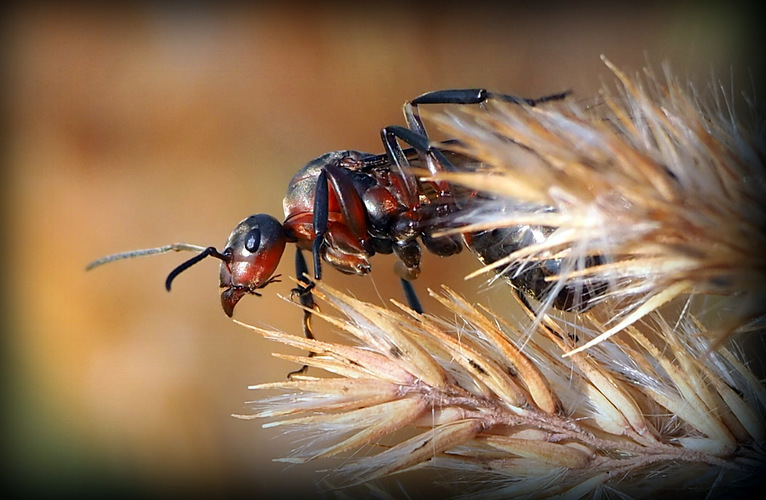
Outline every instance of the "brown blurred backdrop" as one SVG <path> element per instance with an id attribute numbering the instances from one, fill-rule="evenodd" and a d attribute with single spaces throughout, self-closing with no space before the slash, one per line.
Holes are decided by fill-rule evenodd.
<path id="1" fill-rule="evenodd" d="M 270 357 L 271 344 L 227 320 L 218 305 L 217 262 L 204 262 L 178 278 L 170 295 L 162 287 L 167 272 L 190 255 L 176 254 L 117 263 L 85 273 L 86 263 L 105 254 L 181 241 L 221 247 L 234 224 L 251 213 L 266 212 L 281 218 L 281 201 L 289 179 L 306 161 L 326 151 L 349 148 L 380 153 L 379 128 L 402 123 L 401 104 L 427 90 L 479 86 L 530 97 L 572 89 L 579 98 L 593 96 L 602 82 L 613 80 L 599 59 L 601 53 L 628 72 L 667 61 L 679 73 L 706 84 L 712 72 L 742 88 L 763 80 L 758 16 L 730 2 L 699 6 L 691 2 L 663 6 L 658 2 L 626 7 L 488 7 L 481 4 L 365 7 L 303 5 L 290 7 L 173 7 L 169 5 L 90 9 L 70 5 L 7 8 L 3 35 L 7 153 L 4 169 L 6 297 L 6 418 L 8 469 L 18 486 L 46 492 L 124 489 L 129 492 L 166 493 L 184 490 L 224 493 L 244 486 L 250 493 L 313 492 L 313 467 L 290 467 L 270 461 L 290 450 L 277 432 L 229 416 L 250 411 L 248 384 L 280 380 L 293 366 Z M 462 276 L 477 266 L 466 252 L 453 260 L 426 259 L 418 289 L 449 283 L 471 298 L 502 310 L 511 302 L 507 295 L 483 291 L 482 280 L 463 282 Z M 289 281 L 269 287 L 262 298 L 246 297 L 237 310 L 238 319 L 299 333 L 300 313 L 276 295 L 289 292 Z M 343 277 L 328 267 L 327 281 L 377 304 L 401 295 L 389 258 L 379 257 L 371 278 Z M 292 275 L 292 254 L 289 248 L 279 272 Z"/>

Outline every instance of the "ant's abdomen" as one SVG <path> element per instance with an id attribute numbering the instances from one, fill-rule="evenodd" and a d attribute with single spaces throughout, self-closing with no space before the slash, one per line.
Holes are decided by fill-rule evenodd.
<path id="1" fill-rule="evenodd" d="M 567 262 L 562 258 L 554 258 L 542 260 L 526 260 L 522 258 L 510 264 L 498 267 L 495 271 L 521 292 L 538 301 L 543 302 L 549 301 L 551 292 L 557 294 L 549 303 L 557 309 L 567 311 L 583 311 L 593 305 L 594 300 L 604 294 L 607 288 L 604 282 L 593 283 L 582 279 L 571 280 L 560 287 L 557 278 L 566 268 L 571 273 L 574 262 Z M 519 225 L 466 234 L 465 239 L 468 246 L 484 265 L 489 265 L 521 249 L 544 241 L 554 230 L 548 227 L 540 226 Z M 602 263 L 602 258 L 598 256 L 590 256 L 580 260 L 583 265 L 574 267 L 591 267 Z"/>

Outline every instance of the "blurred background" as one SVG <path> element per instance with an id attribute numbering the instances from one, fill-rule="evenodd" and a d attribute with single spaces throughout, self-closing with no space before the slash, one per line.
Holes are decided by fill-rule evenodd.
<path id="1" fill-rule="evenodd" d="M 294 366 L 269 356 L 273 345 L 227 319 L 219 306 L 216 261 L 205 261 L 178 277 L 170 294 L 162 286 L 168 272 L 192 254 L 173 254 L 116 263 L 85 273 L 85 264 L 106 254 L 180 241 L 221 247 L 235 224 L 249 214 L 265 212 L 282 219 L 281 201 L 291 176 L 307 161 L 327 151 L 347 148 L 380 153 L 379 128 L 402 123 L 401 104 L 428 90 L 477 86 L 531 98 L 571 88 L 577 98 L 593 97 L 602 83 L 614 80 L 598 57 L 603 54 L 629 74 L 667 61 L 677 74 L 706 85 L 712 75 L 749 90 L 763 80 L 761 17 L 734 2 L 640 2 L 631 7 L 580 5 L 486 7 L 480 3 L 408 6 L 385 2 L 378 7 L 230 5 L 216 8 L 170 2 L 129 7 L 83 8 L 74 4 L 7 7 L 2 34 L 6 155 L 3 169 L 5 296 L 4 423 L 7 472 L 16 486 L 38 493 L 121 491 L 154 495 L 187 491 L 220 494 L 243 490 L 253 494 L 314 494 L 317 465 L 291 466 L 270 461 L 290 451 L 278 432 L 230 415 L 251 412 L 249 384 L 281 380 Z M 426 256 L 419 291 L 447 282 L 470 298 L 501 310 L 513 301 L 507 295 L 485 290 L 482 280 L 461 279 L 478 265 L 467 252 L 447 260 Z M 300 334 L 300 312 L 281 298 L 292 285 L 284 281 L 240 302 L 236 315 L 244 321 Z M 375 257 L 371 278 L 345 277 L 327 267 L 327 282 L 380 305 L 401 294 L 390 257 Z M 289 248 L 278 272 L 292 276 L 292 252 Z M 424 297 L 424 307 L 438 311 L 436 303 Z"/>

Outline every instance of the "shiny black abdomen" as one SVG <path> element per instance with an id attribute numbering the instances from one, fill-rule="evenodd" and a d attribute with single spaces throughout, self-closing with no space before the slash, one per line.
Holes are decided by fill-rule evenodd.
<path id="1" fill-rule="evenodd" d="M 552 228 L 522 225 L 483 231 L 466 235 L 466 242 L 483 264 L 488 265 L 506 257 L 516 251 L 543 240 L 552 232 Z M 541 302 L 546 301 L 557 283 L 549 278 L 561 275 L 563 258 L 514 263 L 495 270 L 520 291 Z M 602 296 L 606 289 L 606 284 L 602 282 L 589 282 L 579 279 L 575 282 L 566 283 L 556 294 L 550 304 L 557 309 L 567 311 L 583 311 L 592 306 L 595 298 Z M 598 256 L 583 258 L 582 266 L 586 268 L 600 264 L 603 259 Z"/>

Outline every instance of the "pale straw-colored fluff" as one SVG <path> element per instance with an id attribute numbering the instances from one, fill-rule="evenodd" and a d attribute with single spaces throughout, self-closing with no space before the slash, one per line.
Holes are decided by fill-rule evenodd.
<path id="1" fill-rule="evenodd" d="M 530 263 L 557 254 L 575 263 L 560 280 L 576 280 L 596 276 L 610 283 L 609 291 L 587 312 L 565 314 L 546 306 L 514 325 L 481 306 L 470 304 L 449 288 L 429 293 L 444 306 L 419 315 L 397 303 L 387 307 L 362 302 L 320 283 L 314 292 L 323 310 L 314 314 L 348 336 L 348 342 L 331 343 L 249 326 L 267 338 L 315 355 L 274 355 L 310 366 L 308 374 L 253 387 L 282 393 L 256 402 L 255 418 L 269 418 L 264 427 L 283 429 L 300 444 L 287 462 L 317 461 L 328 484 L 349 489 L 412 469 L 434 468 L 432 480 L 451 483 L 454 494 L 486 498 L 648 496 L 675 490 L 702 498 L 737 494 L 757 481 L 764 469 L 766 390 L 749 364 L 761 353 L 740 351 L 731 332 L 759 315 L 764 268 L 760 254 L 764 201 L 758 196 L 764 180 L 762 128 L 747 128 L 736 117 L 731 96 L 716 91 L 712 104 L 666 75 L 664 84 L 649 72 L 644 79 L 629 79 L 613 68 L 622 88 L 603 92 L 599 104 L 588 107 L 570 101 L 532 107 L 500 103 L 455 108 L 427 118 L 463 143 L 461 150 L 488 166 L 480 172 L 448 177 L 452 181 L 495 195 L 463 221 L 491 228 L 506 224 L 539 224 L 557 229 L 545 243 L 514 257 Z M 698 294 L 738 297 L 732 319 L 707 326 L 693 307 Z M 594 269 L 575 265 L 588 255 L 601 255 L 606 263 Z M 660 307 L 673 299 L 691 304 L 675 315 Z"/>
<path id="2" fill-rule="evenodd" d="M 482 172 L 441 176 L 455 182 L 497 196 L 497 201 L 463 216 L 463 230 L 535 223 L 557 229 L 544 243 L 527 247 L 492 266 L 549 259 L 553 255 L 564 257 L 569 266 L 562 266 L 561 282 L 577 284 L 578 280 L 594 280 L 611 284 L 606 296 L 618 309 L 610 328 L 593 342 L 607 337 L 674 298 L 692 293 L 736 297 L 736 308 L 722 336 L 764 314 L 766 271 L 766 173 L 764 169 L 766 145 L 764 113 L 749 100 L 727 93 L 725 88 L 709 88 L 703 94 L 673 78 L 666 68 L 663 82 L 648 69 L 644 78 L 630 78 L 606 62 L 619 80 L 616 90 L 605 87 L 599 99 L 583 103 L 575 99 L 532 107 L 492 101 L 486 108 L 454 107 L 430 118 L 448 135 L 461 141 L 460 151 L 485 163 Z M 579 264 L 589 255 L 600 255 L 606 263 L 590 268 Z"/>

